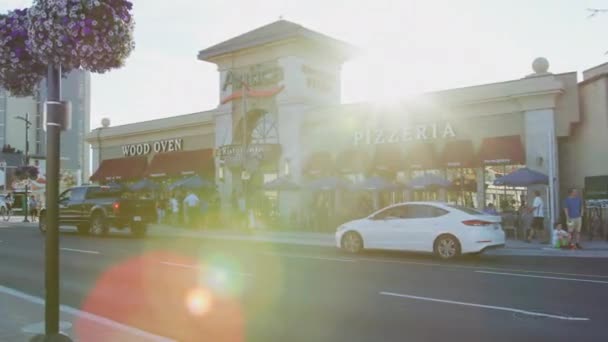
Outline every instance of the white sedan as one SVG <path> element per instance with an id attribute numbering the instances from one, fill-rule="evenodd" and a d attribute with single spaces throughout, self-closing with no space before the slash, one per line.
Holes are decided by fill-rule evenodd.
<path id="1" fill-rule="evenodd" d="M 389 206 L 374 213 L 368 217 L 346 223 L 338 227 L 335 237 L 337 246 L 347 251 L 355 253 L 365 249 L 380 249 L 425 252 L 432 252 L 441 258 L 447 259 L 468 253 L 479 253 L 489 248 L 502 247 L 505 243 L 505 234 L 501 226 L 501 217 L 488 215 L 476 210 L 464 207 L 435 202 L 407 202 Z"/>

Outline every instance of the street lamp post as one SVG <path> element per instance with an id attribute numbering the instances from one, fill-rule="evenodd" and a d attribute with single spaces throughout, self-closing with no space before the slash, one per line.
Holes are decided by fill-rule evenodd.
<path id="1" fill-rule="evenodd" d="M 103 159 L 102 156 L 102 147 L 101 134 L 102 130 L 110 126 L 110 119 L 108 118 L 103 118 L 101 121 L 101 127 L 97 127 L 97 145 L 98 153 L 97 168 L 99 168 Z"/>
<path id="2" fill-rule="evenodd" d="M 24 121 L 25 129 L 25 164 L 27 168 L 29 165 L 29 129 L 32 124 L 29 120 L 29 113 L 25 113 L 25 117 L 21 116 L 16 116 L 15 119 Z M 24 218 L 23 222 L 29 222 L 28 217 L 28 193 L 29 179 L 29 175 L 27 175 L 25 186 L 24 214 Z"/>

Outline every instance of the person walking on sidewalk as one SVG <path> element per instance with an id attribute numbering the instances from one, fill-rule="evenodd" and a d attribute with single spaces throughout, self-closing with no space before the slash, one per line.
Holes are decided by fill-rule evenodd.
<path id="1" fill-rule="evenodd" d="M 570 189 L 568 197 L 564 200 L 564 213 L 565 213 L 568 230 L 572 237 L 572 241 L 577 248 L 582 249 L 580 242 L 580 234 L 582 226 L 582 216 L 584 212 L 583 207 L 583 202 L 578 193 L 577 189 Z"/>
<path id="2" fill-rule="evenodd" d="M 170 215 L 170 224 L 174 226 L 178 224 L 179 220 L 179 204 L 175 194 L 173 192 L 169 201 Z"/>
<path id="3" fill-rule="evenodd" d="M 531 210 L 533 215 L 532 227 L 531 227 L 527 241 L 531 242 L 534 237 L 537 233 L 543 236 L 544 228 L 544 203 L 541 197 L 540 191 L 534 191 L 535 196 Z"/>
<path id="4" fill-rule="evenodd" d="M 188 194 L 184 200 L 184 206 L 186 210 L 187 220 L 188 220 L 187 224 L 191 227 L 195 227 L 197 224 L 197 218 L 200 212 L 200 206 L 199 208 L 200 201 L 197 195 L 193 192 L 189 190 Z"/>

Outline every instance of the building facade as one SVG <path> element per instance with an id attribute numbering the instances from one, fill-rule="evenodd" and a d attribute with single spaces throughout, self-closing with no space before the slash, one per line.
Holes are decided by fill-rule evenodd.
<path id="1" fill-rule="evenodd" d="M 75 183 L 81 182 L 89 177 L 88 173 L 90 160 L 90 150 L 87 146 L 84 139 L 90 128 L 90 73 L 82 70 L 74 70 L 61 80 L 63 99 L 72 102 L 72 118 L 71 129 L 62 133 L 60 153 L 62 177 L 73 179 Z M 17 150 L 25 151 L 25 122 L 14 118 L 18 116 L 25 117 L 27 112 L 29 120 L 32 124 L 28 130 L 29 152 L 33 160 L 40 160 L 42 164 L 46 153 L 46 139 L 44 121 L 43 105 L 46 98 L 46 83 L 42 81 L 34 96 L 28 97 L 14 97 L 0 88 L 0 145 L 10 145 Z"/>
<path id="2" fill-rule="evenodd" d="M 608 157 L 601 150 L 608 142 L 608 66 L 604 65 L 585 71 L 580 83 L 575 72 L 552 74 L 547 59 L 536 58 L 529 74 L 522 73 L 521 79 L 423 94 L 417 99 L 391 107 L 368 103 L 341 104 L 341 66 L 355 50 L 349 45 L 296 24 L 281 20 L 200 51 L 198 59 L 216 64 L 219 72 L 218 107 L 207 112 L 96 130 L 87 136 L 87 141 L 102 153 L 101 160 L 176 152 L 155 148 L 162 140 L 183 137 L 183 147 L 193 143 L 193 149 L 213 149 L 214 178 L 224 209 L 234 206 L 235 198 L 246 198 L 252 207 L 262 200 L 253 193 L 273 197 L 275 211 L 285 220 L 307 221 L 307 213 L 317 213 L 327 206 L 345 220 L 356 204 L 348 202 L 359 197 L 346 195 L 344 191 L 336 191 L 324 198 L 326 191 L 312 191 L 307 185 L 316 180 L 331 185 L 331 176 L 358 183 L 373 175 L 407 186 L 389 194 L 373 194 L 373 207 L 404 200 L 435 199 L 481 208 L 491 202 L 504 210 L 511 210 L 529 199 L 530 190 L 541 190 L 547 204 L 547 214 L 557 219 L 560 201 L 569 187 L 584 188 L 587 177 L 608 175 Z M 494 186 L 494 179 L 525 166 L 548 176 L 550 184 L 523 188 Z M 263 185 L 282 177 L 287 178 L 301 189 L 271 195 Z M 419 183 L 421 179 L 442 179 L 445 185 Z M 139 177 L 152 176 L 151 172 L 142 171 Z"/>

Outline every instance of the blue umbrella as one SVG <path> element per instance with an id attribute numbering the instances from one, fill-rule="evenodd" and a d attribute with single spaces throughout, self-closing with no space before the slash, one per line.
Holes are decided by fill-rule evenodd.
<path id="1" fill-rule="evenodd" d="M 541 185 L 546 185 L 549 183 L 549 179 L 547 175 L 541 173 L 527 168 L 522 168 L 504 176 L 498 178 L 494 180 L 494 185 L 501 186 L 518 186 Z"/>
<path id="2" fill-rule="evenodd" d="M 300 186 L 287 177 L 280 177 L 263 185 L 263 189 L 268 190 L 285 190 L 290 191 L 290 190 L 294 191 L 299 189 L 301 187 Z"/>
<path id="3" fill-rule="evenodd" d="M 168 189 L 173 190 L 177 188 L 192 189 L 211 188 L 215 187 L 215 184 L 206 180 L 205 180 L 198 176 L 194 176 L 178 181 L 170 185 Z"/>
<path id="4" fill-rule="evenodd" d="M 309 190 L 316 191 L 325 191 L 341 189 L 348 188 L 351 184 L 350 182 L 344 179 L 337 177 L 326 177 L 310 181 L 306 186 Z"/>
<path id="5" fill-rule="evenodd" d="M 381 177 L 377 176 L 373 176 L 365 179 L 361 182 L 356 183 L 351 186 L 351 189 L 357 191 L 379 191 L 392 190 L 396 190 L 404 186 L 391 182 Z"/>
<path id="6" fill-rule="evenodd" d="M 414 178 L 410 181 L 409 185 L 412 189 L 419 190 L 431 188 L 447 188 L 452 184 L 448 180 L 440 176 L 433 174 L 425 174 Z"/>
<path id="7" fill-rule="evenodd" d="M 130 186 L 129 189 L 132 191 L 151 191 L 159 189 L 160 186 L 152 181 L 148 179 L 144 179 Z"/>

